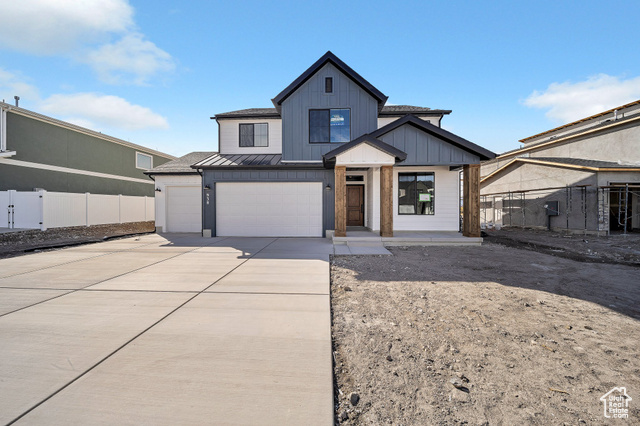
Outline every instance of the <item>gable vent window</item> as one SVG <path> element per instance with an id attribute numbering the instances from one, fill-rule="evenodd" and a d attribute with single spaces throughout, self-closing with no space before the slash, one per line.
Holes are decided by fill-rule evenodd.
<path id="1" fill-rule="evenodd" d="M 325 93 L 333 93 L 333 78 L 331 77 L 326 77 L 325 80 Z"/>
<path id="2" fill-rule="evenodd" d="M 239 147 L 268 147 L 268 123 L 261 123 L 257 124 L 239 124 Z"/>

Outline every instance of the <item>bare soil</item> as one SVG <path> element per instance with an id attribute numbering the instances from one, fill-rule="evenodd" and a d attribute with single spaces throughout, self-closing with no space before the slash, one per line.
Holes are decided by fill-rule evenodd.
<path id="1" fill-rule="evenodd" d="M 618 233 L 606 236 L 572 234 L 533 229 L 503 228 L 499 230 L 489 230 L 485 231 L 487 241 L 500 243 L 512 247 L 528 249 L 585 262 L 636 265 L 640 266 L 640 233 L 636 232 L 626 234 Z"/>
<path id="2" fill-rule="evenodd" d="M 617 424 L 638 424 L 640 420 L 640 268 L 622 265 L 587 263 L 486 242 L 482 247 L 427 247 L 391 248 L 393 256 L 337 256 L 333 258 L 331 292 L 336 388 L 336 418 L 338 423 L 375 425 L 524 424 L 548 425 L 607 424 L 599 398 L 615 386 L 626 386 L 631 398 L 629 420 L 617 420 Z"/>
<path id="3" fill-rule="evenodd" d="M 62 228 L 54 228 L 44 231 L 34 230 L 0 233 L 0 259 L 24 254 L 33 251 L 103 241 L 107 239 L 154 232 L 156 227 L 153 221 L 146 222 L 136 222 L 119 224 L 97 225 L 86 227 L 82 226 Z"/>

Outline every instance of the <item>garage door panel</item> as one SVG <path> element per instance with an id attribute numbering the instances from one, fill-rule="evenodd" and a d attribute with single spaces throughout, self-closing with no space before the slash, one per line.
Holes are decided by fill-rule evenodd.
<path id="1" fill-rule="evenodd" d="M 323 187 L 321 182 L 254 182 L 250 183 L 216 183 L 216 234 L 220 236 L 322 236 L 322 205 Z"/>
<path id="2" fill-rule="evenodd" d="M 201 217 L 201 191 L 199 186 L 166 186 L 167 220 L 167 232 L 200 232 L 202 224 Z"/>

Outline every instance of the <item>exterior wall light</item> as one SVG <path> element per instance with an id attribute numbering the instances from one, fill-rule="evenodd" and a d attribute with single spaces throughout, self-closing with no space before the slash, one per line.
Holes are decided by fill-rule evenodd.
<path id="1" fill-rule="evenodd" d="M 209 187 L 211 186 L 207 184 L 207 185 L 204 186 L 204 189 L 207 190 L 212 189 Z"/>
<path id="2" fill-rule="evenodd" d="M 330 184 L 327 184 L 325 188 L 326 191 L 331 191 L 332 188 Z"/>
<path id="3" fill-rule="evenodd" d="M 155 192 L 162 192 L 160 188 L 155 188 Z"/>

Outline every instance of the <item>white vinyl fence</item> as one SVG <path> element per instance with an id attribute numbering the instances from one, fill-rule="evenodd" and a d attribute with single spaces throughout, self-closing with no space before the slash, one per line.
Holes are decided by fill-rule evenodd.
<path id="1" fill-rule="evenodd" d="M 6 206 L 6 217 L 0 216 L 0 227 L 15 228 L 38 229 L 44 230 L 51 228 L 149 221 L 155 220 L 154 197 L 134 196 L 48 192 L 44 190 L 31 192 L 0 191 L 0 215 Z"/>

